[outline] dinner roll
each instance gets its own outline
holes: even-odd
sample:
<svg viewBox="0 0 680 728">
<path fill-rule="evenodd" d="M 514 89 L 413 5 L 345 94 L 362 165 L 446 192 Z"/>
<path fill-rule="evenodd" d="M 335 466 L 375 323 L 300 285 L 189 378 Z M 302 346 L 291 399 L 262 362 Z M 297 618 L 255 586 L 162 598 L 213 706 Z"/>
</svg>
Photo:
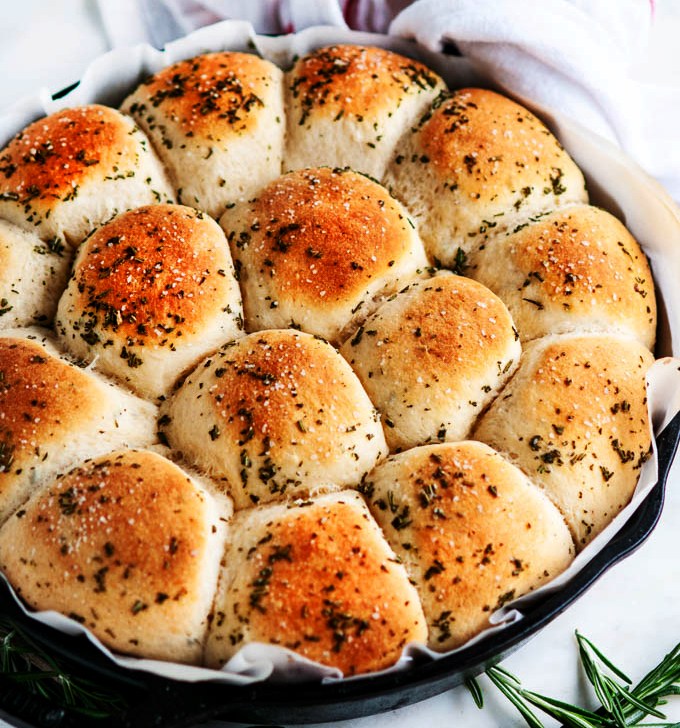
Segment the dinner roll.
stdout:
<svg viewBox="0 0 680 728">
<path fill-rule="evenodd" d="M 400 143 L 386 174 L 385 183 L 413 214 L 430 256 L 443 265 L 462 271 L 466 254 L 484 244 L 489 238 L 554 208 L 569 203 L 587 201 L 583 175 L 559 143 L 539 120 L 523 107 L 491 91 L 472 88 L 441 95 L 432 108 Z"/>
<path fill-rule="evenodd" d="M 460 440 L 467 436 L 477 416 L 496 395 L 518 365 L 521 349 L 511 317 L 501 300 L 485 287 L 471 280 L 443 271 L 431 279 L 412 283 L 383 305 L 344 343 L 340 350 L 353 368 L 381 414 L 388 445 L 393 450 L 401 450 L 430 441 Z"/>
<path fill-rule="evenodd" d="M 386 454 L 386 445 L 377 413 L 351 368 L 329 344 L 311 335 L 289 330 L 257 332 L 226 345 L 195 369 L 163 408 L 160 426 L 170 445 L 215 477 L 225 479 L 237 508 L 312 492 L 323 482 L 343 486 L 355 483 Z"/>
<path fill-rule="evenodd" d="M 479 421 L 474 437 L 507 454 L 534 482 L 539 484 L 562 512 L 578 548 L 586 546 L 629 501 L 635 489 L 641 466 L 650 454 L 650 433 L 644 375 L 654 359 L 645 347 L 634 341 L 607 335 L 564 336 L 545 337 L 526 345 L 519 371 Z"/>
<path fill-rule="evenodd" d="M 117 213 L 143 204 L 172 200 L 173 194 L 165 173 L 147 139 L 131 119 L 108 107 L 97 105 L 90 105 L 63 110 L 36 121 L 17 134 L 0 153 L 0 215 L 23 228 L 34 231 L 43 239 L 58 245 L 62 238 L 75 247 L 93 229 Z"/>
<path fill-rule="evenodd" d="M 126 450 L 86 462 L 38 491 L 0 530 L 0 566 L 19 595 L 35 610 L 58 610 L 87 627 L 105 644 L 116 651 L 153 658 L 193 663 L 201 662 L 208 617 L 214 596 L 225 535 L 224 521 L 229 514 L 227 503 L 222 504 L 172 462 L 152 452 Z"/>
<path fill-rule="evenodd" d="M 362 485 L 371 510 L 418 590 L 429 627 L 428 645 L 434 650 L 445 651 L 459 646 L 488 626 L 490 614 L 507 602 L 547 582 L 563 571 L 573 559 L 574 545 L 557 507 L 515 467 L 490 448 L 480 443 L 468 441 L 418 447 L 390 458 L 375 469 Z"/>
<path fill-rule="evenodd" d="M 590 330 L 617 332 L 637 339 L 649 348 L 653 348 L 656 329 L 656 308 L 653 281 L 647 261 L 636 241 L 621 223 L 609 213 L 594 207 L 576 206 L 554 212 L 537 222 L 520 226 L 507 238 L 499 238 L 473 256 L 467 273 L 493 290 L 510 309 L 522 340 L 527 340 L 550 334 Z"/>
<path fill-rule="evenodd" d="M 58 300 L 65 287 L 70 272 L 71 250 L 56 240 L 45 243 L 33 232 L 26 231 L 0 218 L 0 329 L 37 324 L 50 325 L 54 317 Z"/>
<path fill-rule="evenodd" d="M 219 582 L 215 611 L 206 646 L 206 664 L 218 668 L 245 644 L 257 641 L 292 649 L 307 658 L 340 669 L 346 676 L 389 667 L 398 659 L 404 646 L 411 641 L 425 641 L 427 634 L 424 616 L 415 590 L 359 495 L 351 490 L 319 497 L 307 502 L 250 509 L 236 514 Z"/>
<path fill-rule="evenodd" d="M 240 335 L 242 327 L 242 306 L 229 249 L 221 229 L 213 220 L 189 207 L 168 204 L 143 207 L 123 214 L 100 228 L 82 245 L 75 262 L 73 275 L 59 304 L 55 326 L 64 344 L 76 357 L 95 362 L 98 369 L 121 380 L 143 396 L 153 398 L 166 394 L 180 374 L 222 343 Z"/>
<path fill-rule="evenodd" d="M 446 85 L 439 76 L 422 64 L 381 48 L 350 45 L 335 45 L 314 51 L 298 60 L 286 77 L 287 140 L 283 165 L 284 171 L 317 166 L 346 166 L 381 179 L 399 138 L 429 106 Z"/>
<path fill-rule="evenodd" d="M 421 241 L 405 210 L 383 187 L 363 176 L 347 170 L 320 168 L 290 173 L 274 181 L 254 200 L 226 211 L 220 222 L 230 243 L 243 294 L 247 331 L 291 326 L 336 341 L 344 328 L 375 306 L 375 299 L 396 289 L 403 280 L 411 278 L 428 265 Z"/>
<path fill-rule="evenodd" d="M 41 481 L 58 473 L 85 458 L 101 454 L 123 446 L 147 446 L 155 441 L 156 409 L 153 405 L 130 395 L 86 370 L 76 367 L 60 357 L 49 334 L 35 329 L 18 329 L 0 332 L 0 522 L 23 502 Z"/>
<path fill-rule="evenodd" d="M 176 187 L 178 201 L 206 211 L 215 218 L 219 216 L 228 202 L 253 196 L 260 188 L 280 174 L 285 126 L 283 103 L 282 71 L 271 63 L 249 53 L 219 52 L 184 60 L 167 67 L 149 78 L 132 93 L 122 105 L 148 135 L 168 169 Z"/>
</svg>

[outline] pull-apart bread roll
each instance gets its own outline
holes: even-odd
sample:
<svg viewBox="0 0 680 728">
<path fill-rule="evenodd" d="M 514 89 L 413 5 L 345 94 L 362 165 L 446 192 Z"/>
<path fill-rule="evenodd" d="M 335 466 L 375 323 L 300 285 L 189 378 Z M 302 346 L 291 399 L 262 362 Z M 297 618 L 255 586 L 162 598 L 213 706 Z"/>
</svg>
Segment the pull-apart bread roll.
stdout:
<svg viewBox="0 0 680 728">
<path fill-rule="evenodd" d="M 566 336 L 542 338 L 527 345 L 518 372 L 481 419 L 475 432 L 476 438 L 507 454 L 533 481 L 541 486 L 563 514 L 578 548 L 582 548 L 604 528 L 629 501 L 635 489 L 640 469 L 650 453 L 650 434 L 645 383 L 646 372 L 654 358 L 645 347 L 635 341 L 604 335 Z"/>
<path fill-rule="evenodd" d="M 466 254 L 484 244 L 489 237 L 512 228 L 532 217 L 568 203 L 587 202 L 583 175 L 556 139 L 536 117 L 520 105 L 491 91 L 471 88 L 442 95 L 411 132 L 407 133 L 386 173 L 385 183 L 413 214 L 430 256 L 445 267 L 461 266 Z"/>
<path fill-rule="evenodd" d="M 310 502 L 256 508 L 236 514 L 231 529 L 206 649 L 206 664 L 219 667 L 248 642 L 264 642 L 291 649 L 308 658 L 340 669 L 346 675 L 363 673 L 388 667 L 398 659 L 404 646 L 411 641 L 425 642 L 427 633 L 424 616 L 415 590 L 360 496 L 351 490 L 319 497 Z"/>
<path fill-rule="evenodd" d="M 551 334 L 593 330 L 616 332 L 635 338 L 650 349 L 654 346 L 656 327 L 656 307 L 653 281 L 647 261 L 636 241 L 621 223 L 609 213 L 594 207 L 576 206 L 555 212 L 534 223 L 528 223 L 507 237 L 498 239 L 474 255 L 466 272 L 493 290 L 509 308 L 523 341 Z"/>
<path fill-rule="evenodd" d="M 143 397 L 154 398 L 167 393 L 181 373 L 219 345 L 240 335 L 242 326 L 241 298 L 228 246 L 220 228 L 213 220 L 192 208 L 175 205 L 157 205 L 144 207 L 122 214 L 96 231 L 81 246 L 68 287 L 60 301 L 56 321 L 56 328 L 65 346 L 78 358 L 89 361 L 96 360 L 96 367 L 126 383 Z"/>
<path fill-rule="evenodd" d="M 65 288 L 69 274 L 72 255 L 71 250 L 57 240 L 44 242 L 34 233 L 0 219 L 0 329 L 37 324 L 51 325 L 59 298 Z"/>
<path fill-rule="evenodd" d="M 44 240 L 62 239 L 76 247 L 90 231 L 119 212 L 144 204 L 171 201 L 173 193 L 164 171 L 147 139 L 130 118 L 113 109 L 98 104 L 63 110 L 32 123 L 13 138 L 0 154 L 0 215 L 23 228 L 34 231 Z"/>
<path fill-rule="evenodd" d="M 19 594 L 35 610 L 57 610 L 88 627 L 103 643 L 115 650 L 151 658 L 196 663 L 201 661 L 209 613 L 214 596 L 225 535 L 225 519 L 230 515 L 228 504 L 218 501 L 177 466 L 154 452 L 127 450 L 88 461 L 45 486 L 0 529 L 0 566 Z"/>
<path fill-rule="evenodd" d="M 418 447 L 390 458 L 375 469 L 361 486 L 371 510 L 418 590 L 429 627 L 429 646 L 436 650 L 445 651 L 457 647 L 488 626 L 490 614 L 505 603 L 551 580 L 568 566 L 574 555 L 573 543 L 562 517 L 550 500 L 517 469 L 490 448 L 478 442 L 462 442 Z"/>
<path fill-rule="evenodd" d="M 343 345 L 340 351 L 352 366 L 382 416 L 387 442 L 391 449 L 400 450 L 430 441 L 460 440 L 467 436 L 477 416 L 496 395 L 519 363 L 521 348 L 510 315 L 501 300 L 485 287 L 469 279 L 443 272 L 428 280 L 419 280 L 409 285 L 380 307 Z"/>
<path fill-rule="evenodd" d="M 19 329 L 2 332 L 0 336 L 0 521 L 21 504 L 43 479 L 52 477 L 80 460 L 124 446 L 145 446 L 155 442 L 156 408 L 151 404 L 141 400 L 106 382 L 90 372 L 77 367 L 60 358 L 51 340 L 36 330 Z"/>
<path fill-rule="evenodd" d="M 358 482 L 386 452 L 384 436 L 375 409 L 350 367 L 331 345 L 311 335 L 289 330 L 256 332 L 222 348 L 195 369 L 163 408 L 160 426 L 170 445 L 214 477 L 225 479 L 237 508 L 312 492 L 323 482 L 343 486 Z"/>
<path fill-rule="evenodd" d="M 151 77 L 135 90 L 122 106 L 149 136 L 169 171 L 176 187 L 177 201 L 206 211 L 218 218 L 226 204 L 238 199 L 247 199 L 280 174 L 285 128 L 283 101 L 282 70 L 253 54 L 222 52 L 207 54 L 171 65 Z"/>
<path fill-rule="evenodd" d="M 375 299 L 396 289 L 402 282 L 415 276 L 428 265 L 422 243 L 405 209 L 379 184 L 349 170 L 319 168 L 298 171 L 282 176 L 271 184 L 254 200 L 228 209 L 220 221 L 229 241 L 243 292 L 246 328 L 251 331 L 292 326 L 337 342 L 343 329 L 358 317 L 366 315 L 375 304 Z"/>
<path fill-rule="evenodd" d="M 416 121 L 445 87 L 441 78 L 427 67 L 413 60 L 379 48 L 348 45 L 337 45 L 317 50 L 299 59 L 286 78 L 286 104 L 288 119 L 288 131 L 283 171 L 315 166 L 348 167 L 380 179 L 399 139 Z"/>
</svg>

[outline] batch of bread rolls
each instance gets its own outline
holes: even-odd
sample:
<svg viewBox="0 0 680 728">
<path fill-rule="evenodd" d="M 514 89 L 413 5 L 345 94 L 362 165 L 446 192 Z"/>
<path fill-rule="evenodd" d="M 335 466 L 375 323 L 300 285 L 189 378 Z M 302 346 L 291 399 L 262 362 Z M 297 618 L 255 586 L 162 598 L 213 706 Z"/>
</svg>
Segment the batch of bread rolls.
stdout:
<svg viewBox="0 0 680 728">
<path fill-rule="evenodd" d="M 287 73 L 253 54 L 214 52 L 169 66 L 135 88 L 118 110 L 97 105 L 66 109 L 31 123 L 0 151 L 0 568 L 25 603 L 35 610 L 56 610 L 84 625 L 116 652 L 219 668 L 250 641 L 277 645 L 350 675 L 388 668 L 411 641 L 448 652 L 485 629 L 495 609 L 558 576 L 630 499 L 651 444 L 644 386 L 656 329 L 655 290 L 646 258 L 624 226 L 607 212 L 589 205 L 583 175 L 548 129 L 531 112 L 497 93 L 480 89 L 449 90 L 437 75 L 418 62 L 378 48 L 345 45 L 322 48 L 298 59 Z"/>
</svg>

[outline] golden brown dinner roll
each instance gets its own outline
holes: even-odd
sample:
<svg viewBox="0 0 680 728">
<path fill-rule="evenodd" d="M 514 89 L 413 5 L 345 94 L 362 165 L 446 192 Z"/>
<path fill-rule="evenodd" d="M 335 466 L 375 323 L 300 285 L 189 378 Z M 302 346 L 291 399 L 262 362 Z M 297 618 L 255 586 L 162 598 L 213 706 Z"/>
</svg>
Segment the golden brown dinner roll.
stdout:
<svg viewBox="0 0 680 728">
<path fill-rule="evenodd" d="M 521 349 L 512 320 L 502 301 L 489 290 L 477 282 L 443 271 L 430 279 L 412 283 L 383 305 L 343 344 L 340 351 L 352 366 L 381 414 L 387 442 L 392 450 L 401 450 L 431 441 L 460 440 L 467 436 L 477 416 L 496 395 L 518 365 Z"/>
<path fill-rule="evenodd" d="M 273 64 L 254 55 L 245 53 L 220 52 L 206 54 L 176 63 L 151 76 L 126 99 L 121 108 L 132 116 L 149 136 L 167 167 L 174 182 L 179 202 L 204 210 L 218 218 L 227 203 L 239 199 L 247 199 L 280 174 L 285 129 L 282 71 Z"/>
<path fill-rule="evenodd" d="M 471 88 L 440 96 L 432 109 L 402 141 L 386 173 L 385 183 L 413 214 L 430 256 L 446 267 L 455 267 L 461 273 L 466 254 L 484 244 L 487 239 L 554 208 L 571 202 L 587 202 L 583 176 L 566 152 L 540 121 L 520 105 L 491 91 Z"/>
<path fill-rule="evenodd" d="M 220 578 L 214 614 L 206 646 L 206 664 L 218 668 L 247 642 L 264 642 L 291 649 L 308 658 L 339 669 L 347 676 L 388 667 L 398 659 L 404 646 L 411 641 L 425 641 L 427 634 L 424 616 L 415 590 L 359 495 L 349 490 L 294 504 L 263 507 L 240 512 L 235 516 Z"/>
<path fill-rule="evenodd" d="M 507 454 L 534 482 L 539 484 L 562 512 L 578 548 L 582 548 L 604 528 L 629 501 L 635 489 L 640 468 L 650 453 L 650 431 L 644 375 L 654 359 L 645 347 L 634 341 L 607 335 L 564 336 L 542 338 L 526 345 L 519 371 L 479 421 L 474 437 Z"/>
<path fill-rule="evenodd" d="M 473 256 L 467 273 L 493 290 L 510 309 L 522 341 L 550 334 L 595 330 L 632 336 L 651 349 L 654 345 L 656 326 L 656 308 L 653 282 L 647 261 L 636 241 L 619 221 L 608 213 L 595 207 L 575 206 L 554 212 L 537 222 L 523 225 L 507 238 L 499 238 Z"/>
<path fill-rule="evenodd" d="M 154 452 L 126 450 L 88 461 L 39 490 L 0 530 L 0 566 L 19 595 L 35 610 L 58 610 L 89 628 L 103 643 L 117 651 L 158 659 L 200 663 L 209 612 L 214 598 L 229 508 L 174 464 Z"/>
<path fill-rule="evenodd" d="M 24 230 L 0 218 L 0 329 L 34 324 L 51 325 L 59 298 L 65 287 L 70 271 L 72 251 L 55 239 L 48 243 L 42 241 L 35 233 Z"/>
<path fill-rule="evenodd" d="M 284 171 L 327 165 L 351 168 L 381 179 L 399 138 L 413 124 L 445 87 L 441 78 L 421 63 L 380 48 L 349 45 L 336 45 L 317 50 L 299 59 L 286 77 L 287 140 L 283 166 Z"/>
<path fill-rule="evenodd" d="M 429 627 L 428 646 L 440 652 L 457 647 L 488 626 L 490 615 L 505 603 L 545 583 L 563 571 L 573 559 L 574 547 L 569 531 L 557 509 L 521 472 L 490 448 L 480 443 L 468 441 L 418 447 L 390 458 L 375 469 L 361 486 L 371 510 L 418 590 Z"/>
<path fill-rule="evenodd" d="M 76 357 L 95 362 L 96 367 L 126 383 L 142 396 L 154 398 L 167 393 L 179 375 L 221 344 L 240 335 L 242 327 L 242 306 L 229 249 L 221 229 L 211 218 L 189 207 L 174 205 L 157 205 L 139 208 L 123 214 L 100 228 L 83 243 L 76 258 L 73 275 L 59 304 L 56 328 L 64 344 Z"/>
<path fill-rule="evenodd" d="M 243 292 L 246 326 L 249 331 L 290 326 L 337 341 L 342 330 L 358 317 L 366 315 L 375 304 L 375 299 L 396 288 L 428 265 L 421 241 L 405 210 L 383 187 L 363 176 L 347 170 L 319 168 L 290 173 L 274 181 L 254 200 L 226 211 L 220 222 L 228 237 Z"/>
<path fill-rule="evenodd" d="M 0 332 L 0 521 L 21 504 L 41 481 L 58 473 L 85 458 L 101 454 L 122 446 L 147 446 L 155 441 L 156 409 L 152 404 L 138 399 L 101 379 L 88 370 L 79 368 L 60 358 L 49 334 L 35 329 L 17 329 Z"/>
<path fill-rule="evenodd" d="M 93 229 L 117 213 L 143 204 L 172 200 L 173 194 L 165 173 L 147 139 L 131 119 L 108 107 L 97 105 L 90 105 L 63 110 L 36 121 L 17 134 L 0 153 L 0 215 L 23 228 L 34 231 L 45 241 L 56 237 L 55 246 L 62 239 L 75 246 Z"/>
<path fill-rule="evenodd" d="M 343 486 L 355 483 L 386 454 L 386 445 L 377 413 L 351 368 L 329 344 L 311 335 L 289 330 L 256 332 L 223 347 L 194 370 L 163 408 L 160 426 L 170 445 L 213 476 L 224 479 L 238 509 L 288 496 L 313 493 L 322 483 Z"/>
</svg>

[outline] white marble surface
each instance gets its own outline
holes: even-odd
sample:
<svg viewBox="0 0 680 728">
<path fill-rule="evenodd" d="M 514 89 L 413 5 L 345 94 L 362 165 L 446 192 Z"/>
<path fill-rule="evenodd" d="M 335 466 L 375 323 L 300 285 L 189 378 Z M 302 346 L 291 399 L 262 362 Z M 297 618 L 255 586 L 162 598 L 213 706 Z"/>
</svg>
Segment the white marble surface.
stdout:
<svg viewBox="0 0 680 728">
<path fill-rule="evenodd" d="M 573 634 L 578 627 L 637 680 L 680 640 L 680 563 L 678 559 L 678 531 L 680 527 L 680 462 L 674 465 L 668 484 L 667 499 L 660 522 L 651 537 L 637 552 L 608 572 L 582 598 L 531 641 L 502 664 L 521 678 L 527 687 L 572 702 L 595 707 L 596 703 L 579 671 Z M 4 2 L 0 14 L 0 65 L 4 71 L 0 80 L 0 110 L 24 94 L 44 85 L 54 91 L 77 79 L 90 60 L 109 47 L 93 0 L 23 0 L 19 3 Z M 505 699 L 499 697 L 485 678 L 480 679 L 486 695 L 486 708 L 479 712 L 465 689 L 454 689 L 432 699 L 387 714 L 332 724 L 338 728 L 412 728 L 428 725 L 463 726 L 467 728 L 517 727 L 525 725 Z M 642 77 L 651 74 L 667 83 L 680 84 L 680 51 L 676 40 L 680 35 L 680 0 L 657 0 L 657 17 L 648 53 L 636 71 Z M 680 722 L 680 698 L 667 705 L 668 717 Z M 210 723 L 211 728 L 235 726 L 227 723 Z"/>
</svg>

